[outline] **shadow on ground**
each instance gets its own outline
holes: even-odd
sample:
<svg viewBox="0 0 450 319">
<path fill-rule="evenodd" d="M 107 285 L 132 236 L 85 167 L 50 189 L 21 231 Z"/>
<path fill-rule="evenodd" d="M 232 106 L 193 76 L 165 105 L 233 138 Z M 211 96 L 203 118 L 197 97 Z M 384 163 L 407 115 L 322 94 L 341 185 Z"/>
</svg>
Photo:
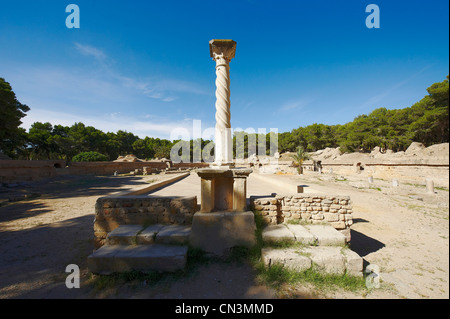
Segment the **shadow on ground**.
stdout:
<svg viewBox="0 0 450 319">
<path fill-rule="evenodd" d="M 364 234 L 352 229 L 351 230 L 351 249 L 357 253 L 362 257 L 363 257 L 369 254 L 377 251 L 385 246 L 385 244 L 373 238 L 369 237 Z"/>
<path fill-rule="evenodd" d="M 93 233 L 92 226 L 93 216 L 87 215 L 51 224 L 18 231 L 12 231 L 0 232 L 1 253 L 0 264 L 0 298 L 70 298 L 78 295 L 80 291 L 66 289 L 65 279 L 68 274 L 64 272 L 68 264 L 77 264 L 81 268 L 86 267 L 86 256 L 92 252 L 93 246 L 92 237 Z"/>
</svg>

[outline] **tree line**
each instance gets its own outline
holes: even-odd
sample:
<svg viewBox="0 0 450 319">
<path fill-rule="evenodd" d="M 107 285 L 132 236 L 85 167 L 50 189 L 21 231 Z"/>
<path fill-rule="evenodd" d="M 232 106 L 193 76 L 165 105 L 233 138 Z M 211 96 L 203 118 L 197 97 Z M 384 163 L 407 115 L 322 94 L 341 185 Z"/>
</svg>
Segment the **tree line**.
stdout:
<svg viewBox="0 0 450 319">
<path fill-rule="evenodd" d="M 295 129 L 289 132 L 260 134 L 248 134 L 244 132 L 234 132 L 234 157 L 247 157 L 254 153 L 262 154 L 256 150 L 264 150 L 268 155 L 278 143 L 278 152 L 295 152 L 299 146 L 309 152 L 330 147 L 340 147 L 341 152 L 370 152 L 375 146 L 396 151 L 405 150 L 413 141 L 423 143 L 428 146 L 438 143 L 449 142 L 449 86 L 448 77 L 445 81 L 435 83 L 427 89 L 428 95 L 410 107 L 395 109 L 378 108 L 367 115 L 359 115 L 351 122 L 341 125 L 313 124 Z M 169 158 L 173 146 L 180 142 L 150 137 L 140 138 L 132 133 L 120 130 L 115 133 L 111 132 L 106 133 L 91 126 L 87 126 L 82 123 L 76 123 L 71 126 L 53 125 L 49 123 L 35 122 L 28 131 L 19 126 L 29 107 L 19 102 L 9 83 L 0 77 L 0 151 L 14 159 L 64 159 L 68 161 L 81 152 L 97 152 L 103 154 L 110 160 L 114 160 L 120 155 L 133 154 L 142 159 Z M 195 154 L 204 151 L 213 156 L 212 141 L 200 140 L 181 141 L 189 150 L 189 154 L 180 154 L 183 161 L 193 160 Z"/>
<path fill-rule="evenodd" d="M 341 152 L 370 152 L 374 147 L 378 146 L 384 150 L 405 151 L 412 142 L 420 142 L 428 146 L 439 143 L 449 143 L 449 84 L 448 79 L 433 84 L 427 90 L 428 94 L 418 102 L 411 106 L 401 109 L 395 109 L 377 108 L 367 115 L 359 115 L 351 122 L 341 125 L 334 125 L 314 124 L 295 129 L 290 132 L 280 133 L 278 139 L 280 152 L 293 151 L 300 145 L 307 151 L 314 151 L 322 149 L 340 147 Z"/>
</svg>

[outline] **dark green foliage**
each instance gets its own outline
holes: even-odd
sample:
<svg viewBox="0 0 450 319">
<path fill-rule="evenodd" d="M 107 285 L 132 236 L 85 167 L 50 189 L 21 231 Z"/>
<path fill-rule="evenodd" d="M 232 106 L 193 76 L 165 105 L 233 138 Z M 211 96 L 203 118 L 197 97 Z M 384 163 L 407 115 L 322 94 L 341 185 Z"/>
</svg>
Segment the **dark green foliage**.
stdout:
<svg viewBox="0 0 450 319">
<path fill-rule="evenodd" d="M 340 147 L 341 152 L 353 152 L 357 151 L 368 152 L 378 145 L 383 149 L 390 149 L 396 151 L 405 151 L 412 142 L 420 142 L 428 146 L 439 143 L 449 143 L 449 85 L 448 78 L 442 82 L 435 83 L 427 89 L 428 95 L 410 107 L 390 110 L 383 108 L 376 109 L 367 115 L 359 115 L 351 122 L 341 125 L 330 126 L 316 123 L 305 127 L 300 127 L 289 132 L 279 134 L 279 152 L 295 151 L 297 147 L 301 146 L 308 151 L 314 151 L 328 147 Z"/>
<path fill-rule="evenodd" d="M 278 142 L 278 153 L 295 152 L 299 146 L 309 152 L 331 147 L 340 147 L 341 152 L 352 152 L 356 151 L 369 152 L 376 146 L 397 151 L 404 151 L 413 141 L 422 143 L 428 146 L 433 144 L 449 142 L 449 86 L 448 75 L 446 80 L 433 84 L 427 89 L 428 95 L 410 107 L 395 109 L 378 108 L 367 115 L 359 115 L 351 122 L 341 125 L 313 124 L 295 129 L 290 132 L 261 134 L 248 134 L 244 132 L 235 132 L 233 137 L 235 157 L 241 159 L 259 152 L 261 143 L 265 143 L 266 155 L 272 154 Z M 109 132 L 105 133 L 91 126 L 86 126 L 82 123 L 75 123 L 71 127 L 37 122 L 33 124 L 28 133 L 19 126 L 29 108 L 18 101 L 9 84 L 0 77 L 0 151 L 13 158 L 20 159 L 71 159 L 80 152 L 96 152 L 106 155 L 108 160 L 115 160 L 120 155 L 133 154 L 142 159 L 169 158 L 173 146 L 180 142 L 150 137 L 140 138 L 132 133 L 120 130 L 116 133 Z M 178 154 L 183 162 L 192 161 L 202 150 L 204 155 L 209 154 L 210 161 L 214 153 L 211 141 L 205 140 L 180 141 L 190 150 L 183 155 L 180 148 Z"/>
<path fill-rule="evenodd" d="M 83 152 L 78 154 L 72 158 L 72 162 L 91 162 L 104 161 L 108 161 L 108 157 L 100 153 L 96 152 Z"/>
<path fill-rule="evenodd" d="M 29 111 L 29 107 L 19 102 L 9 83 L 2 78 L 0 78 L 0 151 L 12 158 L 16 158 L 20 156 L 26 142 L 26 133 L 24 129 L 19 127 L 22 124 L 21 119 L 25 116 L 27 111 Z"/>
</svg>

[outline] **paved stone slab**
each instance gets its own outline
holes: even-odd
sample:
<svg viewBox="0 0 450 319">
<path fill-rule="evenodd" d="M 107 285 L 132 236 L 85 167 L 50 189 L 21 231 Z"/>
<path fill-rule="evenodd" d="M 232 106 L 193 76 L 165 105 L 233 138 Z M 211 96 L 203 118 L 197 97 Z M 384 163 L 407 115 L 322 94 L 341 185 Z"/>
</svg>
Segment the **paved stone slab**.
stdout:
<svg viewBox="0 0 450 319">
<path fill-rule="evenodd" d="M 141 245 L 150 244 L 154 243 L 155 241 L 156 234 L 165 226 L 160 224 L 154 224 L 156 225 L 151 225 L 147 227 L 143 230 L 137 235 L 136 240 L 137 244 Z"/>
<path fill-rule="evenodd" d="M 311 268 L 312 263 L 309 257 L 304 255 L 300 253 L 298 249 L 293 248 L 285 249 L 263 248 L 261 252 L 261 257 L 266 267 L 270 267 L 276 264 L 280 264 L 289 269 L 301 272 Z"/>
<path fill-rule="evenodd" d="M 346 273 L 352 276 L 358 276 L 362 277 L 363 275 L 363 258 L 361 257 L 355 252 L 349 249 L 346 248 L 341 251 L 345 259 L 346 267 Z"/>
<path fill-rule="evenodd" d="M 199 248 L 208 253 L 221 256 L 227 255 L 231 248 L 237 246 L 241 246 L 249 248 L 256 244 L 256 238 L 255 234 L 256 226 L 253 212 L 249 211 L 247 212 L 217 212 L 205 213 L 197 212 L 193 218 L 191 235 L 189 240 L 192 247 Z"/>
<path fill-rule="evenodd" d="M 290 241 L 294 242 L 295 241 L 295 237 L 293 232 L 289 230 L 287 226 L 284 224 L 278 224 L 276 225 L 270 225 L 264 228 L 262 233 L 262 237 L 264 242 L 273 242 Z"/>
<path fill-rule="evenodd" d="M 317 238 L 318 245 L 329 246 L 344 246 L 346 242 L 346 237 L 341 233 L 331 226 L 325 225 L 309 225 L 304 227 Z"/>
<path fill-rule="evenodd" d="M 303 254 L 308 255 L 312 262 L 315 269 L 320 272 L 327 274 L 336 274 L 341 275 L 346 272 L 346 265 L 344 256 L 341 253 L 341 247 L 325 246 L 317 246 L 315 247 L 306 247 L 301 250 Z"/>
<path fill-rule="evenodd" d="M 191 231 L 191 226 L 181 225 L 165 225 L 156 235 L 155 242 L 162 244 L 188 244 L 189 238 Z"/>
<path fill-rule="evenodd" d="M 114 272 L 111 266 L 114 261 L 114 256 L 118 253 L 117 246 L 106 245 L 103 246 L 88 257 L 87 260 L 89 270 L 93 273 L 100 274 L 110 274 Z"/>
<path fill-rule="evenodd" d="M 294 234 L 295 238 L 296 241 L 301 243 L 305 245 L 315 245 L 317 241 L 317 238 L 304 227 L 305 226 L 299 225 L 287 224 L 287 228 Z"/>
<path fill-rule="evenodd" d="M 127 244 L 131 245 L 136 244 L 136 237 L 139 232 L 144 228 L 140 225 L 121 225 L 115 229 L 108 234 L 106 241 L 107 244 L 112 245 L 125 245 Z"/>
<path fill-rule="evenodd" d="M 100 248 L 88 257 L 88 268 L 92 273 L 101 274 L 108 274 L 120 272 L 137 271 L 147 272 L 151 271 L 166 272 L 172 272 L 184 268 L 186 263 L 188 246 L 182 246 L 154 244 L 152 245 L 137 245 L 133 246 L 127 245 L 118 245 L 110 246 L 106 245 Z"/>
<path fill-rule="evenodd" d="M 331 246 L 311 246 L 309 247 L 280 249 L 272 248 L 263 248 L 261 252 L 261 257 L 266 267 L 270 267 L 275 264 L 279 264 L 292 270 L 302 272 L 312 267 L 317 271 L 326 274 L 333 274 L 342 275 L 346 273 L 352 276 L 363 276 L 363 259 L 356 253 L 347 248 Z"/>
</svg>

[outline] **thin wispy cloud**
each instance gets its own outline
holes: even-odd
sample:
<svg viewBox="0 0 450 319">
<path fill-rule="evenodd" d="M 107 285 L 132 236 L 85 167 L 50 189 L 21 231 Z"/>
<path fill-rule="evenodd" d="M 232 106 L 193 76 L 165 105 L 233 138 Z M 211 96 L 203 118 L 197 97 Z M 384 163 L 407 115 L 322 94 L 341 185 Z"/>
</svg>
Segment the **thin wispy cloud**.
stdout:
<svg viewBox="0 0 450 319">
<path fill-rule="evenodd" d="M 128 116 L 119 112 L 115 113 L 107 113 L 102 116 L 92 116 L 80 114 L 76 114 L 60 111 L 56 111 L 37 109 L 31 109 L 28 113 L 26 117 L 23 118 L 21 127 L 28 129 L 35 122 L 48 122 L 54 125 L 72 126 L 75 123 L 81 122 L 87 126 L 92 126 L 104 132 L 116 132 L 120 130 L 125 131 L 132 132 L 142 138 L 147 136 L 168 139 L 173 131 L 181 128 L 191 134 L 193 123 L 191 119 L 180 119 L 174 120 L 162 117 L 153 116 L 152 120 L 148 120 L 142 121 L 139 117 Z"/>
<path fill-rule="evenodd" d="M 117 81 L 125 87 L 134 89 L 147 97 L 165 102 L 171 102 L 179 98 L 178 93 L 196 94 L 203 95 L 208 94 L 205 90 L 201 88 L 195 83 L 173 79 L 149 77 L 145 79 L 139 78 L 135 78 L 121 74 L 108 65 L 109 57 L 102 50 L 87 44 L 82 44 L 75 42 L 75 46 L 78 52 L 85 56 L 91 57 L 102 64 L 103 69 L 102 70 L 107 76 L 111 80 Z"/>
<path fill-rule="evenodd" d="M 377 107 L 381 107 L 378 104 L 384 99 L 399 89 L 418 76 L 424 72 L 432 66 L 433 65 L 428 65 L 423 68 L 409 77 L 401 81 L 396 83 L 382 92 L 378 94 L 371 97 L 362 104 L 359 108 L 360 109 L 370 108 L 372 109 Z"/>
<path fill-rule="evenodd" d="M 101 61 L 105 61 L 107 57 L 107 55 L 102 51 L 92 46 L 88 45 L 82 44 L 75 42 L 75 46 L 76 48 L 82 55 L 94 57 L 96 60 Z"/>
<path fill-rule="evenodd" d="M 280 110 L 285 111 L 289 111 L 301 109 L 308 105 L 313 101 L 306 99 L 301 98 L 303 99 L 292 100 L 288 101 L 281 106 Z"/>
</svg>

